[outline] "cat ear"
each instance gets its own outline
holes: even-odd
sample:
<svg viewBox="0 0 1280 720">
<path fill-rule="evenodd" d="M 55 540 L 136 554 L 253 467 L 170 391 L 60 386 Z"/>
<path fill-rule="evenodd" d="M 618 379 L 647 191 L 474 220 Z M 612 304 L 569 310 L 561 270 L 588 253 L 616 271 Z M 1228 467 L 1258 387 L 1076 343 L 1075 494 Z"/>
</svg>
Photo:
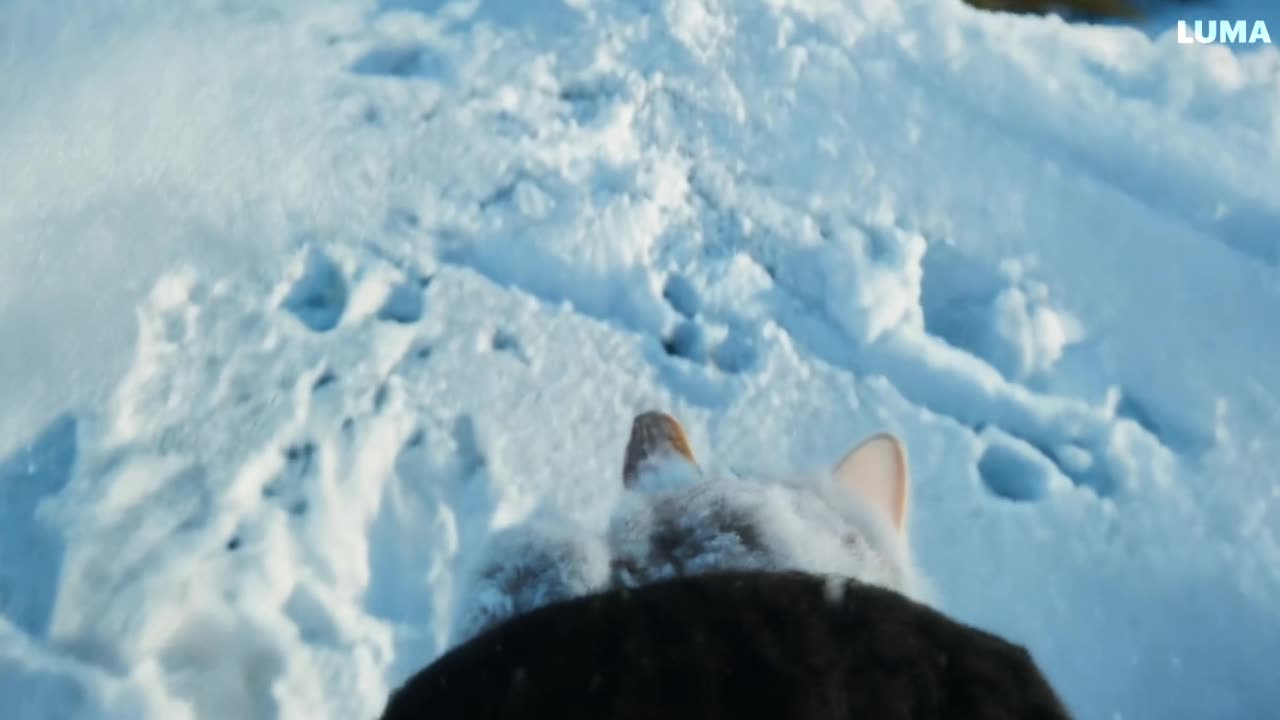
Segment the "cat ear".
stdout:
<svg viewBox="0 0 1280 720">
<path fill-rule="evenodd" d="M 885 514 L 897 531 L 904 531 L 908 507 L 910 478 L 905 448 L 902 442 L 892 434 L 880 433 L 866 440 L 847 454 L 835 467 L 833 474 L 842 485 Z"/>
<path fill-rule="evenodd" d="M 700 472 L 682 426 L 676 419 L 667 414 L 655 411 L 640 413 L 634 418 L 624 460 L 623 479 L 625 487 L 631 488 L 646 471 L 665 462 L 674 461 L 691 469 L 696 473 Z"/>
</svg>

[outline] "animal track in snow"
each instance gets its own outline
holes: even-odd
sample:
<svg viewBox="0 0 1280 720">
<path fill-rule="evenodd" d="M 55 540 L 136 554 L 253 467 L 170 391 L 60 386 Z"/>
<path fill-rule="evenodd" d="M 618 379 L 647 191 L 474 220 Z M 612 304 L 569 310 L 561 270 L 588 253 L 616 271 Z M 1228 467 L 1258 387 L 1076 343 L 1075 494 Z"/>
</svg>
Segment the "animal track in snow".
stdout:
<svg viewBox="0 0 1280 720">
<path fill-rule="evenodd" d="M 53 612 L 63 560 L 64 542 L 59 532 L 42 521 L 38 508 L 45 498 L 58 495 L 71 479 L 78 457 L 77 420 L 70 415 L 57 418 L 49 424 L 25 447 L 0 460 L 0 614 L 34 637 L 43 637 Z M 19 577 L 18 568 L 25 568 L 26 572 Z"/>
<path fill-rule="evenodd" d="M 678 323 L 671 333 L 661 343 L 668 355 L 699 364 L 710 362 L 716 369 L 731 374 L 746 372 L 756 364 L 758 352 L 751 337 L 744 330 L 734 327 L 717 328 L 720 340 L 712 341 L 703 323 L 693 320 L 685 320 Z"/>
<path fill-rule="evenodd" d="M 700 310 L 701 300 L 697 289 L 687 276 L 677 273 L 669 275 L 663 289 L 663 297 L 679 314 L 688 319 L 692 319 Z"/>
<path fill-rule="evenodd" d="M 292 314 L 306 327 L 317 333 L 331 332 L 344 322 L 359 326 L 368 318 L 401 325 L 411 325 L 421 321 L 425 312 L 424 294 L 433 277 L 419 270 L 415 263 L 363 246 L 353 249 L 308 247 L 295 257 L 292 280 L 284 290 L 279 306 Z"/>
<path fill-rule="evenodd" d="M 526 365 L 531 362 L 528 354 L 517 336 L 507 330 L 497 329 L 493 333 L 490 339 L 490 349 L 495 352 L 508 353 Z"/>
<path fill-rule="evenodd" d="M 312 383 L 312 391 L 320 391 L 336 383 L 339 380 L 337 374 L 329 370 L 324 370 Z"/>
<path fill-rule="evenodd" d="M 621 90 L 620 81 L 610 78 L 566 84 L 560 91 L 559 99 L 570 107 L 570 115 L 576 124 L 583 127 L 591 126 L 603 117 L 610 106 L 616 105 L 619 101 L 618 95 Z"/>
<path fill-rule="evenodd" d="M 722 371 L 733 374 L 746 372 L 754 368 L 758 360 L 759 351 L 756 344 L 757 340 L 745 330 L 731 327 L 723 340 L 712 349 L 711 358 L 715 365 Z"/>
<path fill-rule="evenodd" d="M 986 445 L 978 462 L 978 473 L 989 490 L 1000 497 L 1016 501 L 1033 501 L 1043 499 L 1046 495 L 1057 468 L 1046 456 L 1027 443 L 1000 431 L 992 431 L 983 434 Z"/>
<path fill-rule="evenodd" d="M 335 328 L 341 320 L 348 301 L 349 293 L 347 280 L 341 268 L 324 252 L 313 249 L 304 255 L 300 274 L 283 300 L 282 306 L 296 316 L 305 325 L 315 332 L 326 332 Z"/>
<path fill-rule="evenodd" d="M 676 326 L 670 335 L 663 342 L 663 348 L 670 355 L 698 363 L 706 362 L 707 354 L 705 335 L 702 328 L 696 321 L 683 321 Z"/>
<path fill-rule="evenodd" d="M 439 54 L 427 47 L 418 45 L 396 47 L 392 46 L 375 48 L 366 52 L 352 62 L 349 68 L 352 73 L 359 75 L 405 78 L 415 76 L 442 77 L 448 70 L 448 62 Z"/>
<path fill-rule="evenodd" d="M 391 287 L 382 305 L 377 314 L 378 319 L 405 324 L 411 324 L 419 321 L 423 314 L 424 301 L 422 293 L 423 288 L 422 284 L 411 282 L 402 282 Z"/>
<path fill-rule="evenodd" d="M 261 491 L 263 498 L 271 500 L 292 516 L 300 516 L 306 513 L 310 506 L 309 496 L 317 474 L 316 461 L 317 445 L 309 441 L 291 445 L 284 449 L 285 465 L 277 475 L 263 486 Z"/>
</svg>

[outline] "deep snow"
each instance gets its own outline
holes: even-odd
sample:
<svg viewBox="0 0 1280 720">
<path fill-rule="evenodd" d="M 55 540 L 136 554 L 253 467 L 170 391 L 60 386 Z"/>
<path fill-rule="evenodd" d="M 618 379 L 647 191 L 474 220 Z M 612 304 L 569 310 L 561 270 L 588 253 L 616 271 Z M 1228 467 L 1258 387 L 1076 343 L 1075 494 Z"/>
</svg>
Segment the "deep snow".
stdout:
<svg viewBox="0 0 1280 720">
<path fill-rule="evenodd" d="M 0 379 L 0 692 L 14 718 L 339 718 L 375 716 L 390 689 L 449 645 L 460 570 L 488 534 L 550 507 L 602 528 L 619 493 L 622 452 L 632 414 L 656 406 L 682 418 L 699 455 L 721 466 L 775 472 L 823 466 L 869 433 L 890 430 L 907 440 L 914 477 L 911 541 L 945 611 L 1028 645 L 1081 718 L 1255 718 L 1275 714 L 1280 643 L 1280 364 L 1280 51 L 1178 45 L 1173 33 L 981 14 L 951 0 L 577 0 L 533 6 L 523 2 L 145 3 L 12 0 L 0 7 Z"/>
</svg>

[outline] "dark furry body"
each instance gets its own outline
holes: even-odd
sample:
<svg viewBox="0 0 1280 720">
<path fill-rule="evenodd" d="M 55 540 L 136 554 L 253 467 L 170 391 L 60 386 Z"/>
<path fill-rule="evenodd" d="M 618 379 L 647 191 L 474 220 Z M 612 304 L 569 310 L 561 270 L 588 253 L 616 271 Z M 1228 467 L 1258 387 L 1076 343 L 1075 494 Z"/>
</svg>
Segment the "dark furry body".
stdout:
<svg viewBox="0 0 1280 720">
<path fill-rule="evenodd" d="M 682 577 L 631 589 L 617 589 L 550 605 L 511 619 L 454 649 L 409 680 L 390 700 L 382 720 L 520 719 L 667 720 L 761 717 L 793 720 L 967 718 L 1069 718 L 1068 712 L 1024 648 L 965 625 L 891 591 L 849 580 L 832 581 L 801 573 L 733 572 Z"/>
</svg>

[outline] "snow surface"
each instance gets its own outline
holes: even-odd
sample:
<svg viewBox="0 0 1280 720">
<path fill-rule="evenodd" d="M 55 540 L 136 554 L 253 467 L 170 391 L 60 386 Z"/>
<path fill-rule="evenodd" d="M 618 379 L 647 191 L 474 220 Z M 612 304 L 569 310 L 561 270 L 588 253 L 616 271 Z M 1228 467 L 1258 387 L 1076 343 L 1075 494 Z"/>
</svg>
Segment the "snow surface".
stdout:
<svg viewBox="0 0 1280 720">
<path fill-rule="evenodd" d="M 1171 29 L 1070 26 L 1058 19 L 981 14 L 953 0 L 573 0 L 246 2 L 10 0 L 0 6 L 0 688 L 9 718 L 373 718 L 394 686 L 446 648 L 460 569 L 487 537 L 547 508 L 603 528 L 620 493 L 620 466 L 631 416 L 654 407 L 681 417 L 701 458 L 775 472 L 826 465 L 867 434 L 890 430 L 907 441 L 914 476 L 911 541 L 945 611 L 1028 645 L 1080 718 L 1252 718 L 1272 716 L 1280 699 L 1280 482 L 1280 51 L 1178 45 Z"/>
</svg>

